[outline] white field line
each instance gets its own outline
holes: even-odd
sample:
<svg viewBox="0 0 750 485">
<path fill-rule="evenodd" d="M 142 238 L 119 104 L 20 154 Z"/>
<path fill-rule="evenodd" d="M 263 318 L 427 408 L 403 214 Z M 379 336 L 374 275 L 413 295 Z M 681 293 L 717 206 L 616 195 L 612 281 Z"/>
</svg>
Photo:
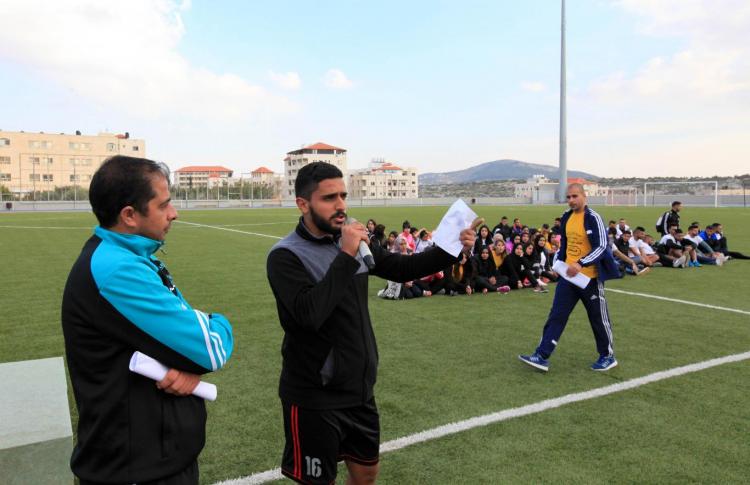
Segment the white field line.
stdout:
<svg viewBox="0 0 750 485">
<path fill-rule="evenodd" d="M 177 220 L 178 223 L 190 225 L 200 227 L 210 228 L 220 230 L 244 234 L 259 236 L 269 238 L 278 239 L 282 239 L 282 237 L 252 232 L 239 230 L 226 227 L 215 226 L 189 222 L 185 221 L 181 221 Z"/>
<path fill-rule="evenodd" d="M 569 394 L 563 396 L 464 420 L 440 426 L 421 432 L 395 439 L 381 444 L 380 452 L 385 453 L 401 449 L 416 444 L 436 439 L 498 422 L 542 412 L 569 404 L 588 400 L 628 390 L 670 378 L 700 371 L 725 364 L 738 362 L 750 359 L 750 352 L 740 353 L 674 368 L 587 391 Z M 278 468 L 244 477 L 219 482 L 215 485 L 244 485 L 259 484 L 283 478 Z"/>
<path fill-rule="evenodd" d="M 218 225 L 215 227 L 232 227 L 255 226 L 271 225 L 286 224 L 294 224 L 298 223 L 298 219 L 293 221 L 270 222 L 260 223 L 251 223 L 229 224 Z"/>
<path fill-rule="evenodd" d="M 712 305 L 665 297 L 645 293 L 633 292 L 609 288 L 606 288 L 606 291 L 654 299 L 684 304 L 719 310 L 747 315 L 750 315 L 750 311 Z"/>
<path fill-rule="evenodd" d="M 54 229 L 52 230 L 61 229 L 65 230 L 72 229 L 77 229 L 75 230 L 83 229 L 87 229 L 92 230 L 94 226 L 32 226 L 8 225 L 0 225 L 0 228 L 19 229 Z"/>
</svg>

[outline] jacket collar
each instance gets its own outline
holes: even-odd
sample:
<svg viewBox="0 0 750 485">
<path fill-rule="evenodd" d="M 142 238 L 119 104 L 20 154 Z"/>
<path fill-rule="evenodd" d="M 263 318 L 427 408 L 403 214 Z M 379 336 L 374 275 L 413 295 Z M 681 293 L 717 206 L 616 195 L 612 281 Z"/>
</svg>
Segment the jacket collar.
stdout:
<svg viewBox="0 0 750 485">
<path fill-rule="evenodd" d="M 97 225 L 94 230 L 95 235 L 103 240 L 124 248 L 138 255 L 148 258 L 164 245 L 164 241 L 159 241 L 135 234 L 127 234 L 115 232 L 101 227 Z"/>
<path fill-rule="evenodd" d="M 320 237 L 313 235 L 304 224 L 303 216 L 300 216 L 298 224 L 295 231 L 298 235 L 304 239 L 320 244 L 333 244 L 337 243 L 340 236 L 325 235 Z"/>
</svg>

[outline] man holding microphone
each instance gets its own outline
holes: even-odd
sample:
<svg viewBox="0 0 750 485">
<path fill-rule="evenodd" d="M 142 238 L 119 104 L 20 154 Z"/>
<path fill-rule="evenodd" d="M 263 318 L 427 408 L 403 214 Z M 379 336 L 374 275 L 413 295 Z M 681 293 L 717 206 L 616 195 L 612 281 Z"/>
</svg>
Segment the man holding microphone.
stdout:
<svg viewBox="0 0 750 485">
<path fill-rule="evenodd" d="M 281 466 L 283 475 L 299 483 L 326 484 L 335 481 L 338 461 L 343 459 L 348 467 L 350 485 L 375 483 L 378 472 L 380 432 L 379 417 L 373 393 L 377 370 L 378 354 L 368 308 L 368 279 L 370 273 L 391 281 L 404 282 L 437 272 L 457 260 L 439 247 L 409 257 L 387 252 L 378 245 L 371 246 L 372 262 L 366 249 L 368 239 L 365 227 L 357 222 L 347 223 L 346 187 L 341 171 L 333 165 L 323 162 L 313 162 L 299 170 L 295 185 L 296 203 L 302 215 L 296 229 L 272 248 L 267 260 L 267 275 L 277 303 L 280 322 L 285 332 L 282 348 L 283 361 L 279 390 L 283 410 L 286 442 Z M 467 228 L 454 236 L 466 248 L 472 248 L 476 237 L 473 228 Z"/>
</svg>

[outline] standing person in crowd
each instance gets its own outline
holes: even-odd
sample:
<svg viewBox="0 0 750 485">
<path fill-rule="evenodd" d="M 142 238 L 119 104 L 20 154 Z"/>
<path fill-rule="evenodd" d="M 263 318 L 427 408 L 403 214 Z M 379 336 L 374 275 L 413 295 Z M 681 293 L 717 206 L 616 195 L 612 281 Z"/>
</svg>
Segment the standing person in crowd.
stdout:
<svg viewBox="0 0 750 485">
<path fill-rule="evenodd" d="M 492 243 L 492 235 L 488 226 L 486 225 L 482 225 L 477 233 L 477 237 L 474 249 L 474 255 L 479 254 L 482 248 L 489 247 Z"/>
<path fill-rule="evenodd" d="M 675 226 L 679 227 L 680 212 L 683 204 L 679 201 L 674 201 L 671 206 L 671 210 L 667 211 L 661 215 L 657 221 L 656 228 L 662 237 L 668 234 L 670 226 Z"/>
<path fill-rule="evenodd" d="M 171 203 L 168 169 L 163 165 L 147 159 L 118 156 L 107 159 L 92 177 L 89 195 L 91 205 L 99 223 L 71 270 L 63 293 L 62 322 L 67 362 L 78 412 L 77 440 L 69 465 L 82 485 L 97 483 L 120 483 L 199 484 L 197 458 L 205 443 L 206 408 L 203 399 L 190 395 L 200 381 L 199 375 L 220 369 L 232 355 L 233 346 L 232 325 L 219 313 L 205 313 L 191 307 L 177 288 L 165 266 L 152 255 L 164 245 L 164 239 L 178 213 Z M 156 383 L 128 369 L 134 351 L 140 351 L 170 368 L 163 380 Z"/>
<path fill-rule="evenodd" d="M 508 280 L 503 277 L 503 281 L 498 280 L 497 268 L 493 259 L 490 254 L 491 252 L 491 246 L 486 246 L 481 249 L 479 253 L 474 255 L 475 286 L 476 290 L 483 293 L 494 292 L 509 293 L 510 287 L 505 284 Z"/>
<path fill-rule="evenodd" d="M 296 229 L 273 247 L 268 255 L 267 274 L 277 305 L 279 320 L 284 332 L 279 390 L 283 411 L 286 442 L 281 466 L 282 474 L 299 483 L 312 484 L 329 484 L 336 480 L 338 459 L 344 458 L 349 474 L 349 483 L 370 484 L 375 482 L 378 474 L 380 431 L 379 416 L 373 392 L 378 362 L 378 352 L 368 310 L 368 282 L 370 274 L 394 281 L 402 282 L 435 273 L 457 259 L 438 247 L 417 255 L 404 256 L 387 252 L 375 245 L 370 247 L 376 265 L 369 271 L 359 252 L 360 243 L 368 241 L 364 226 L 358 223 L 347 224 L 346 188 L 342 172 L 334 165 L 323 162 L 311 162 L 300 169 L 295 182 L 296 203 L 302 215 Z M 471 227 L 453 236 L 469 252 L 475 243 L 475 228 Z"/>
<path fill-rule="evenodd" d="M 608 245 L 605 226 L 600 216 L 586 205 L 587 199 L 582 184 L 574 183 L 569 186 L 566 196 L 570 210 L 566 211 L 561 220 L 561 243 L 558 257 L 568 265 L 567 276 L 572 278 L 580 272 L 591 278 L 586 288 L 582 289 L 562 277 L 558 282 L 551 311 L 544 327 L 541 342 L 532 355 L 519 355 L 519 359 L 526 364 L 546 372 L 549 368 L 548 360 L 558 344 L 571 313 L 579 300 L 584 303 L 595 338 L 599 359 L 590 367 L 596 371 L 606 371 L 615 367 L 618 363 L 614 355 L 612 330 L 604 292 L 603 282 L 608 279 L 619 277 L 619 272 Z"/>
<path fill-rule="evenodd" d="M 528 281 L 530 285 L 534 287 L 534 292 L 539 293 L 546 293 L 548 290 L 541 285 L 538 282 L 531 273 L 527 263 L 524 258 L 524 246 L 520 243 L 515 245 L 513 251 L 504 261 L 500 270 L 502 274 L 508 278 L 511 290 L 524 289 L 524 280 Z"/>
</svg>

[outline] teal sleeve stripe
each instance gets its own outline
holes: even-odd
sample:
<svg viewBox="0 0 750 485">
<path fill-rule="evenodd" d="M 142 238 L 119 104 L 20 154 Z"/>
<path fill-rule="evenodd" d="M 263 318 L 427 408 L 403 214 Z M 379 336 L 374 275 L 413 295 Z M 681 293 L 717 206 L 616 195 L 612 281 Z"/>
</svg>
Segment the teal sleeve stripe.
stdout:
<svg viewBox="0 0 750 485">
<path fill-rule="evenodd" d="M 209 315 L 191 308 L 186 301 L 166 288 L 148 260 L 113 246 L 102 244 L 92 256 L 91 269 L 96 283 L 102 296 L 129 321 L 149 335 L 207 370 L 216 370 L 224 365 L 231 355 L 233 344 L 231 324 L 220 314 Z"/>
</svg>

